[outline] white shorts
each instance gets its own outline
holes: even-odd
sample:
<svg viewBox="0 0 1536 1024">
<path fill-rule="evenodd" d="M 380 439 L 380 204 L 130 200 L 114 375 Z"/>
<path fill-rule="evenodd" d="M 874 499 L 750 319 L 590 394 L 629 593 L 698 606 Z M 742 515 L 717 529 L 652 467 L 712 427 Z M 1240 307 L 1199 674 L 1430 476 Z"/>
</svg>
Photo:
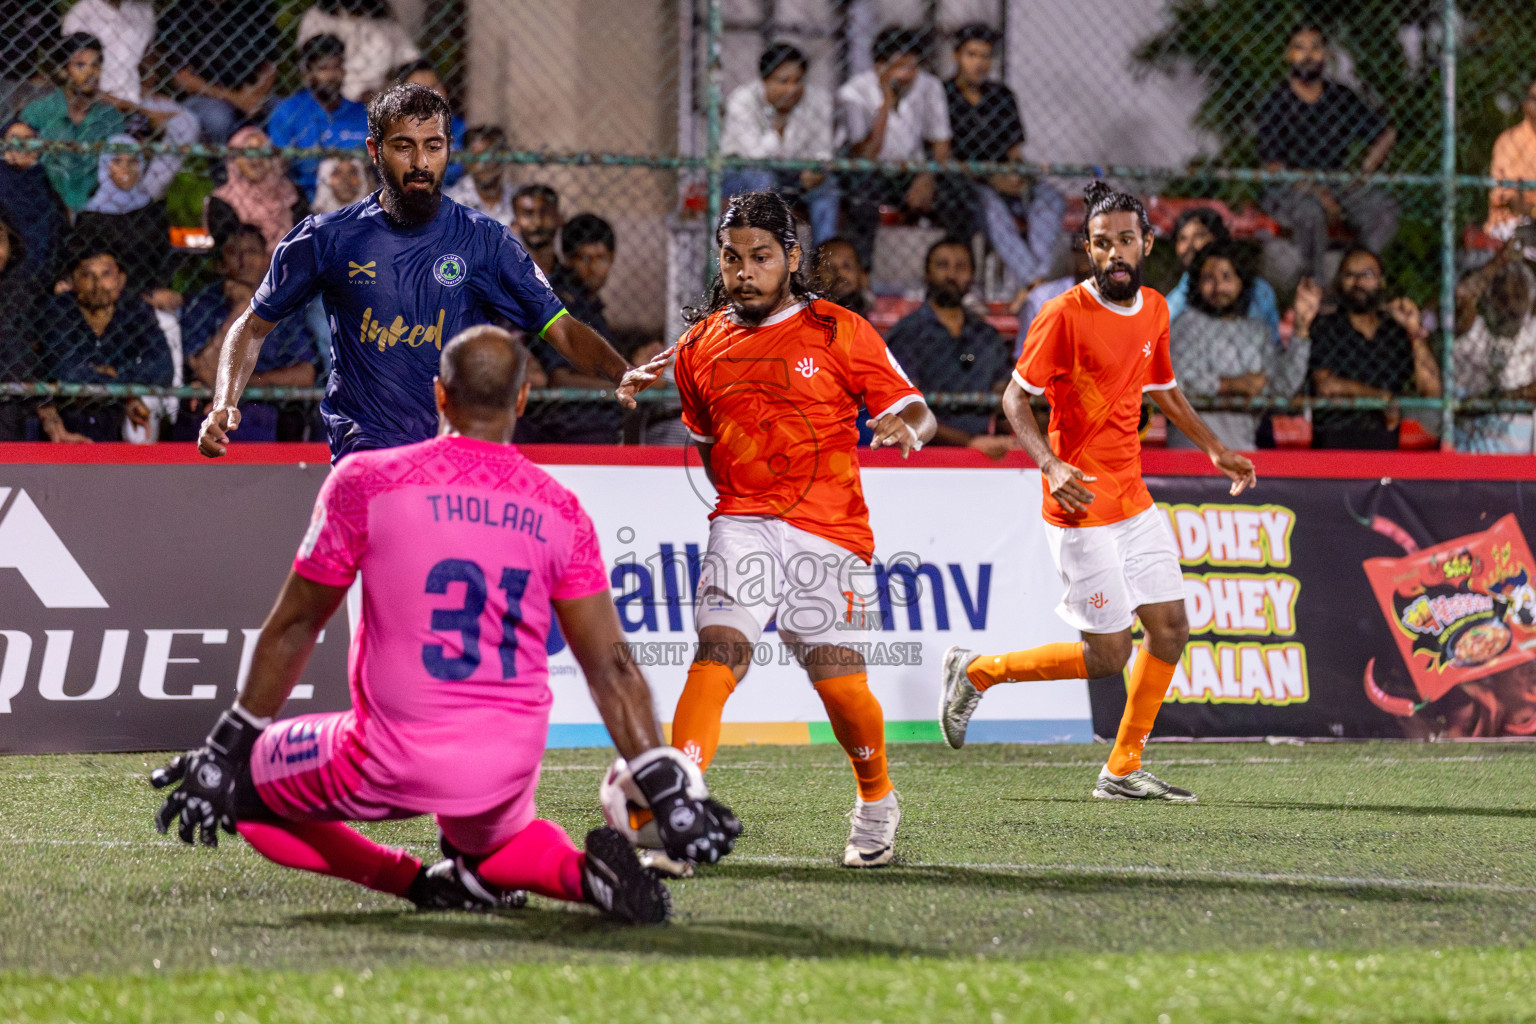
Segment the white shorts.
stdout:
<svg viewBox="0 0 1536 1024">
<path fill-rule="evenodd" d="M 1056 610 L 1060 617 L 1077 630 L 1090 633 L 1116 633 L 1132 627 L 1137 609 L 1143 605 L 1185 600 L 1183 575 L 1174 541 L 1165 514 L 1154 506 L 1128 519 L 1107 525 L 1065 528 L 1046 522 L 1046 535 L 1057 570 L 1067 590 Z"/>
<path fill-rule="evenodd" d="M 878 598 L 873 569 L 859 556 L 838 545 L 772 517 L 719 517 L 711 521 L 707 552 L 701 564 L 695 610 L 696 627 L 725 626 L 741 632 L 749 643 L 757 643 L 766 625 L 777 616 L 777 629 L 786 641 L 797 640 L 809 645 L 862 641 L 867 630 L 878 627 Z"/>
</svg>

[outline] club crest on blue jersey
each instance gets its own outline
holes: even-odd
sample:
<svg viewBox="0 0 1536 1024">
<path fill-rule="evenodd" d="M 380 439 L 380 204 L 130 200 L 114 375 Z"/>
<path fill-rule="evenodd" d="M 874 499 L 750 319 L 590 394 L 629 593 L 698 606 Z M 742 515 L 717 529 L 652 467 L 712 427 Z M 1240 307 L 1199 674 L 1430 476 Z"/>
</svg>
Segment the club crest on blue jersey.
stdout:
<svg viewBox="0 0 1536 1024">
<path fill-rule="evenodd" d="M 466 279 L 468 271 L 466 262 L 459 256 L 455 254 L 445 254 L 436 261 L 433 268 L 433 275 L 440 284 L 446 287 L 453 287 L 459 285 Z"/>
</svg>

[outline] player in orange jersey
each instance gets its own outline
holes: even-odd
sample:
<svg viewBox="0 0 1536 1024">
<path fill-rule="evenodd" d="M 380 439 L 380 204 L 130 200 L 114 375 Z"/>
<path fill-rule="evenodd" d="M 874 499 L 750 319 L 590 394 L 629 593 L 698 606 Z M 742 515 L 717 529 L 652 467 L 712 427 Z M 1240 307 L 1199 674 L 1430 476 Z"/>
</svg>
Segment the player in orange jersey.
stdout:
<svg viewBox="0 0 1536 1024">
<path fill-rule="evenodd" d="M 1140 200 L 1095 181 L 1087 188 L 1084 243 L 1093 263 L 1093 277 L 1047 303 L 1030 327 L 1002 405 L 1021 443 L 1042 470 L 1045 528 L 1055 564 L 1067 590 L 1056 612 L 1083 635 L 1080 643 L 1058 643 L 992 657 L 951 646 L 944 656 L 940 720 L 948 745 L 961 748 L 971 716 L 988 687 L 1005 682 L 1108 677 L 1122 672 L 1132 653 L 1132 624 L 1139 616 L 1146 636 L 1130 670 L 1126 706 L 1113 749 L 1091 795 L 1098 798 L 1194 802 L 1196 796 L 1141 769 L 1141 754 L 1188 637 L 1182 574 L 1173 538 L 1142 479 L 1137 429 L 1143 394 L 1149 392 L 1167 417 L 1230 478 L 1233 496 L 1257 482 L 1252 461 L 1226 447 L 1210 432 L 1176 385 L 1169 354 L 1169 317 L 1163 296 L 1141 285 L 1142 266 L 1153 245 L 1151 226 Z M 1031 394 L 1045 396 L 1050 405 L 1049 442 L 1040 433 L 1028 402 Z"/>
<path fill-rule="evenodd" d="M 704 309 L 690 310 L 692 326 L 675 348 L 675 374 L 685 425 L 699 446 L 702 464 L 718 495 L 698 584 L 695 620 L 700 642 L 673 720 L 672 743 L 707 768 L 719 741 L 723 706 L 750 666 L 752 650 L 770 619 L 809 675 L 857 777 L 858 793 L 844 865 L 869 868 L 890 862 L 899 811 L 886 766 L 883 711 L 868 686 L 862 654 L 853 646 L 879 625 L 870 564 L 875 550 L 859 476 L 856 421 L 861 401 L 871 414 L 872 447 L 897 446 L 905 456 L 933 437 L 937 421 L 868 321 L 808 292 L 791 210 L 771 191 L 737 195 L 722 215 L 716 234 L 721 270 Z"/>
</svg>

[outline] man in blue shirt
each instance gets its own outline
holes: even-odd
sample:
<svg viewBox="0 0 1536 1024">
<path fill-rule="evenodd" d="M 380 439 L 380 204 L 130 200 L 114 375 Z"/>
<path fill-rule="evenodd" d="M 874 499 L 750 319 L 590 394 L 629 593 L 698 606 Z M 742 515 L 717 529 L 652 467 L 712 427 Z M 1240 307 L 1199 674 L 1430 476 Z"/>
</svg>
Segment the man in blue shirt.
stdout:
<svg viewBox="0 0 1536 1024">
<path fill-rule="evenodd" d="M 499 318 L 545 339 L 582 371 L 614 381 L 618 400 L 633 407 L 633 394 L 655 380 L 659 364 L 633 369 L 604 339 L 568 315 L 541 272 L 504 226 L 441 195 L 449 153 L 450 107 L 439 95 L 420 85 L 402 83 L 385 90 L 370 103 L 367 147 L 383 187 L 362 202 L 302 222 L 276 247 L 272 265 L 246 311 L 231 328 L 220 359 L 213 407 L 202 427 L 198 449 L 209 458 L 225 454 L 229 432 L 239 425 L 238 401 L 259 356 L 262 342 L 278 321 L 300 312 L 315 294 L 321 295 L 331 332 L 333 368 L 320 409 L 334 461 L 355 450 L 393 447 L 428 439 L 437 433 L 438 418 L 432 388 L 443 344 L 465 328 Z"/>
<path fill-rule="evenodd" d="M 344 74 L 345 45 L 340 38 L 325 33 L 308 39 L 301 50 L 301 64 L 307 88 L 279 104 L 268 123 L 268 134 L 275 146 L 361 148 L 369 134 L 367 110 L 362 104 L 344 98 L 341 91 Z M 313 201 L 319 161 L 316 157 L 291 161 L 291 176 Z"/>
</svg>

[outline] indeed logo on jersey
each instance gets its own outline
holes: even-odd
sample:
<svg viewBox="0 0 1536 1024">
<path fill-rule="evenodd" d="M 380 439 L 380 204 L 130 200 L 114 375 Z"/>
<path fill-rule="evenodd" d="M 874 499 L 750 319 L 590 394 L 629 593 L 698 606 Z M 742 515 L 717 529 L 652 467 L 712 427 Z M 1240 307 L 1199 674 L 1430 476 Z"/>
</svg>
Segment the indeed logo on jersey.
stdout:
<svg viewBox="0 0 1536 1024">
<path fill-rule="evenodd" d="M 387 326 L 373 315 L 373 311 L 370 306 L 363 313 L 359 336 L 361 344 L 367 346 L 376 344 L 380 352 L 401 343 L 413 348 L 431 344 L 440 350 L 444 339 L 443 335 L 446 313 L 445 309 L 440 309 L 436 324 L 408 326 L 401 315 L 397 315 L 393 322 Z"/>
</svg>

